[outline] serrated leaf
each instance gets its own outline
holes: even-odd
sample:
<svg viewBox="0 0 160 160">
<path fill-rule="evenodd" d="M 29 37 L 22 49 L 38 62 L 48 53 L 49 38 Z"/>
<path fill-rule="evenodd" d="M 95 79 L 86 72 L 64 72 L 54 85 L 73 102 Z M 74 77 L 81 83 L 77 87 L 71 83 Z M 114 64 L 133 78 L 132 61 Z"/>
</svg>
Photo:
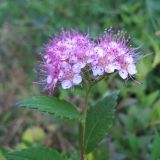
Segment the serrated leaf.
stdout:
<svg viewBox="0 0 160 160">
<path fill-rule="evenodd" d="M 103 138 L 105 137 L 112 125 L 113 118 L 113 114 L 115 110 L 116 102 L 118 94 L 118 92 L 114 92 L 106 96 L 97 102 L 94 106 L 90 108 L 87 114 L 86 122 L 85 135 L 85 152 L 88 153 L 94 150 L 94 149 Z"/>
<path fill-rule="evenodd" d="M 43 112 L 47 112 L 51 114 L 55 114 L 55 115 L 63 118 L 76 119 L 81 119 L 81 114 L 79 113 L 74 105 L 64 100 L 60 100 L 60 99 L 54 97 L 44 96 L 37 96 L 29 99 L 18 102 L 17 105 L 21 107 L 24 107 L 32 109 L 37 109 L 39 111 Z"/>
<path fill-rule="evenodd" d="M 7 159 L 8 160 L 64 160 L 64 159 L 58 151 L 57 153 L 57 151 L 50 148 L 38 147 L 31 147 L 33 148 L 24 149 L 20 151 L 11 152 L 6 155 Z"/>
</svg>

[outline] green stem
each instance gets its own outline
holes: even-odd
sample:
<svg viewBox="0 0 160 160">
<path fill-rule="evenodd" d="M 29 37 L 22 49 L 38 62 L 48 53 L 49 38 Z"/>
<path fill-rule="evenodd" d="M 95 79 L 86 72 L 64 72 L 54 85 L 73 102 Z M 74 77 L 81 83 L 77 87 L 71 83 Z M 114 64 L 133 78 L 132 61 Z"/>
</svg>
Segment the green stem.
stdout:
<svg viewBox="0 0 160 160">
<path fill-rule="evenodd" d="M 91 87 L 90 85 L 86 84 L 86 92 L 84 106 L 82 110 L 82 112 L 83 120 L 81 121 L 80 128 L 81 135 L 80 150 L 80 160 L 85 160 L 85 140 L 84 142 L 85 138 L 84 140 L 85 136 L 85 127 L 86 119 L 88 102 L 89 95 Z"/>
<path fill-rule="evenodd" d="M 100 81 L 107 77 L 107 74 L 105 74 L 102 76 L 94 82 L 90 84 L 93 86 L 94 86 Z"/>
</svg>

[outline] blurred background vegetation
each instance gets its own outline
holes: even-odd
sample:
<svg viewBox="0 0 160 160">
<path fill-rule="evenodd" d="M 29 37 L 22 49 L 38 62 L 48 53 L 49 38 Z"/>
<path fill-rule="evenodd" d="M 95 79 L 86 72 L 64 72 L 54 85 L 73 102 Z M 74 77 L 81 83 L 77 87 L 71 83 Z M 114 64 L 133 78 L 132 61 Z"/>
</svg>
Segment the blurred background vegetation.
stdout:
<svg viewBox="0 0 160 160">
<path fill-rule="evenodd" d="M 43 46 L 54 34 L 58 34 L 62 28 L 68 29 L 75 28 L 83 32 L 88 32 L 94 37 L 103 34 L 104 29 L 111 27 L 124 30 L 132 37 L 133 46 L 140 46 L 139 52 L 144 57 L 138 61 L 138 73 L 135 80 L 130 80 L 125 82 L 117 76 L 113 75 L 108 79 L 99 83 L 94 89 L 91 96 L 96 99 L 103 95 L 107 91 L 120 89 L 120 94 L 119 101 L 116 112 L 116 117 L 113 128 L 107 138 L 93 154 L 88 155 L 88 160 L 156 160 L 160 159 L 160 0 L 92 0 L 0 0 L 0 160 L 3 159 L 2 154 L 8 149 L 20 149 L 39 144 L 56 148 L 60 151 L 64 151 L 69 150 L 72 154 L 76 145 L 76 138 L 77 129 L 74 123 L 66 120 L 65 125 L 61 120 L 54 117 L 28 110 L 16 109 L 15 102 L 19 99 L 39 94 L 41 88 L 33 83 L 36 79 L 36 74 L 35 70 L 39 56 Z M 77 104 L 81 105 L 83 93 L 80 87 L 67 91 L 58 89 L 56 95 L 62 98 L 70 99 Z"/>
</svg>

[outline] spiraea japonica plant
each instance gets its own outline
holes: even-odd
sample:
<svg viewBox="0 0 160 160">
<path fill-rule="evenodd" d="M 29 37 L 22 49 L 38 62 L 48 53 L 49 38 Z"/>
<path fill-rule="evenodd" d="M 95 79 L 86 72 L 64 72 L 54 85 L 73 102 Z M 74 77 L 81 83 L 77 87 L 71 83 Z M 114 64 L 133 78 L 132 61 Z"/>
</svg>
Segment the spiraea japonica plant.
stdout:
<svg viewBox="0 0 160 160">
<path fill-rule="evenodd" d="M 62 118 L 67 118 L 76 121 L 79 126 L 79 130 L 77 144 L 79 141 L 79 147 L 75 149 L 80 160 L 86 160 L 87 156 L 86 155 L 93 151 L 101 141 L 105 138 L 111 127 L 114 115 L 115 107 L 117 102 L 118 92 L 114 91 L 106 94 L 92 106 L 88 105 L 88 101 L 90 97 L 90 93 L 92 92 L 92 87 L 96 85 L 101 80 L 107 78 L 114 72 L 118 74 L 123 79 L 133 78 L 137 72 L 136 68 L 137 50 L 136 48 L 132 48 L 129 44 L 131 38 L 126 38 L 125 33 L 120 31 L 114 32 L 111 28 L 105 31 L 103 36 L 93 41 L 91 37 L 87 34 L 83 34 L 74 30 L 68 31 L 64 31 L 58 36 L 53 37 L 45 47 L 42 56 L 42 61 L 39 67 L 39 71 L 41 78 L 38 82 L 44 86 L 43 92 L 48 93 L 48 96 L 36 96 L 29 99 L 18 102 L 18 106 L 37 110 L 42 112 L 46 112 Z M 13 160 L 67 160 L 71 159 L 63 156 L 58 152 L 50 148 L 38 147 L 33 147 L 25 150 L 12 152 L 7 155 L 8 159 Z M 80 85 L 83 89 L 85 94 L 83 107 L 79 110 L 75 105 L 65 100 L 60 99 L 53 96 L 57 86 L 61 86 L 64 89 L 69 89 L 77 86 Z"/>
</svg>

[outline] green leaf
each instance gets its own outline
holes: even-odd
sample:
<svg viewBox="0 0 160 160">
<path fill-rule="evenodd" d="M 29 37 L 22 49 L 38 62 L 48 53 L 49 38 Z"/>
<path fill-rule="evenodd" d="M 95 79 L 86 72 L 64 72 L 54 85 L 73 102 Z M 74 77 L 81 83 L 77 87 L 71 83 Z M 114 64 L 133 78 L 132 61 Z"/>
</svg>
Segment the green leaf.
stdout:
<svg viewBox="0 0 160 160">
<path fill-rule="evenodd" d="M 87 155 L 87 157 L 88 159 L 86 160 L 109 160 L 109 147 L 107 143 L 106 142 L 102 144 L 100 145 L 102 146 L 100 146 L 95 150 Z"/>
<path fill-rule="evenodd" d="M 152 153 L 151 154 L 152 160 L 156 160 L 160 159 L 160 151 L 159 153 L 160 145 L 160 136 L 156 136 L 154 139 L 153 145 L 152 148 Z"/>
<path fill-rule="evenodd" d="M 52 148 L 37 147 L 34 147 L 26 149 L 19 151 L 11 152 L 6 155 L 7 159 L 8 160 L 64 160 L 64 159 L 60 153 L 55 150 L 51 149 Z"/>
<path fill-rule="evenodd" d="M 51 114 L 55 114 L 55 115 L 63 118 L 76 119 L 81 119 L 81 114 L 79 113 L 74 105 L 64 100 L 61 100 L 54 97 L 44 96 L 37 96 L 29 99 L 18 102 L 17 105 L 22 107 L 26 107 L 32 109 L 36 109 L 42 112 L 47 112 Z"/>
<path fill-rule="evenodd" d="M 8 153 L 8 149 L 0 147 L 0 160 L 6 160 L 5 154 L 6 155 Z"/>
<path fill-rule="evenodd" d="M 78 155 L 76 153 L 72 153 L 70 158 L 68 159 L 71 160 L 79 160 Z"/>
<path fill-rule="evenodd" d="M 0 160 L 6 160 L 6 158 L 5 158 L 3 153 L 0 151 Z"/>
<path fill-rule="evenodd" d="M 87 153 L 91 152 L 106 135 L 109 131 L 110 127 L 111 129 L 113 118 L 113 114 L 115 110 L 116 102 L 118 94 L 118 92 L 114 92 L 106 96 L 100 100 L 92 107 L 90 109 L 87 114 L 86 122 L 85 135 L 85 152 Z"/>
</svg>

